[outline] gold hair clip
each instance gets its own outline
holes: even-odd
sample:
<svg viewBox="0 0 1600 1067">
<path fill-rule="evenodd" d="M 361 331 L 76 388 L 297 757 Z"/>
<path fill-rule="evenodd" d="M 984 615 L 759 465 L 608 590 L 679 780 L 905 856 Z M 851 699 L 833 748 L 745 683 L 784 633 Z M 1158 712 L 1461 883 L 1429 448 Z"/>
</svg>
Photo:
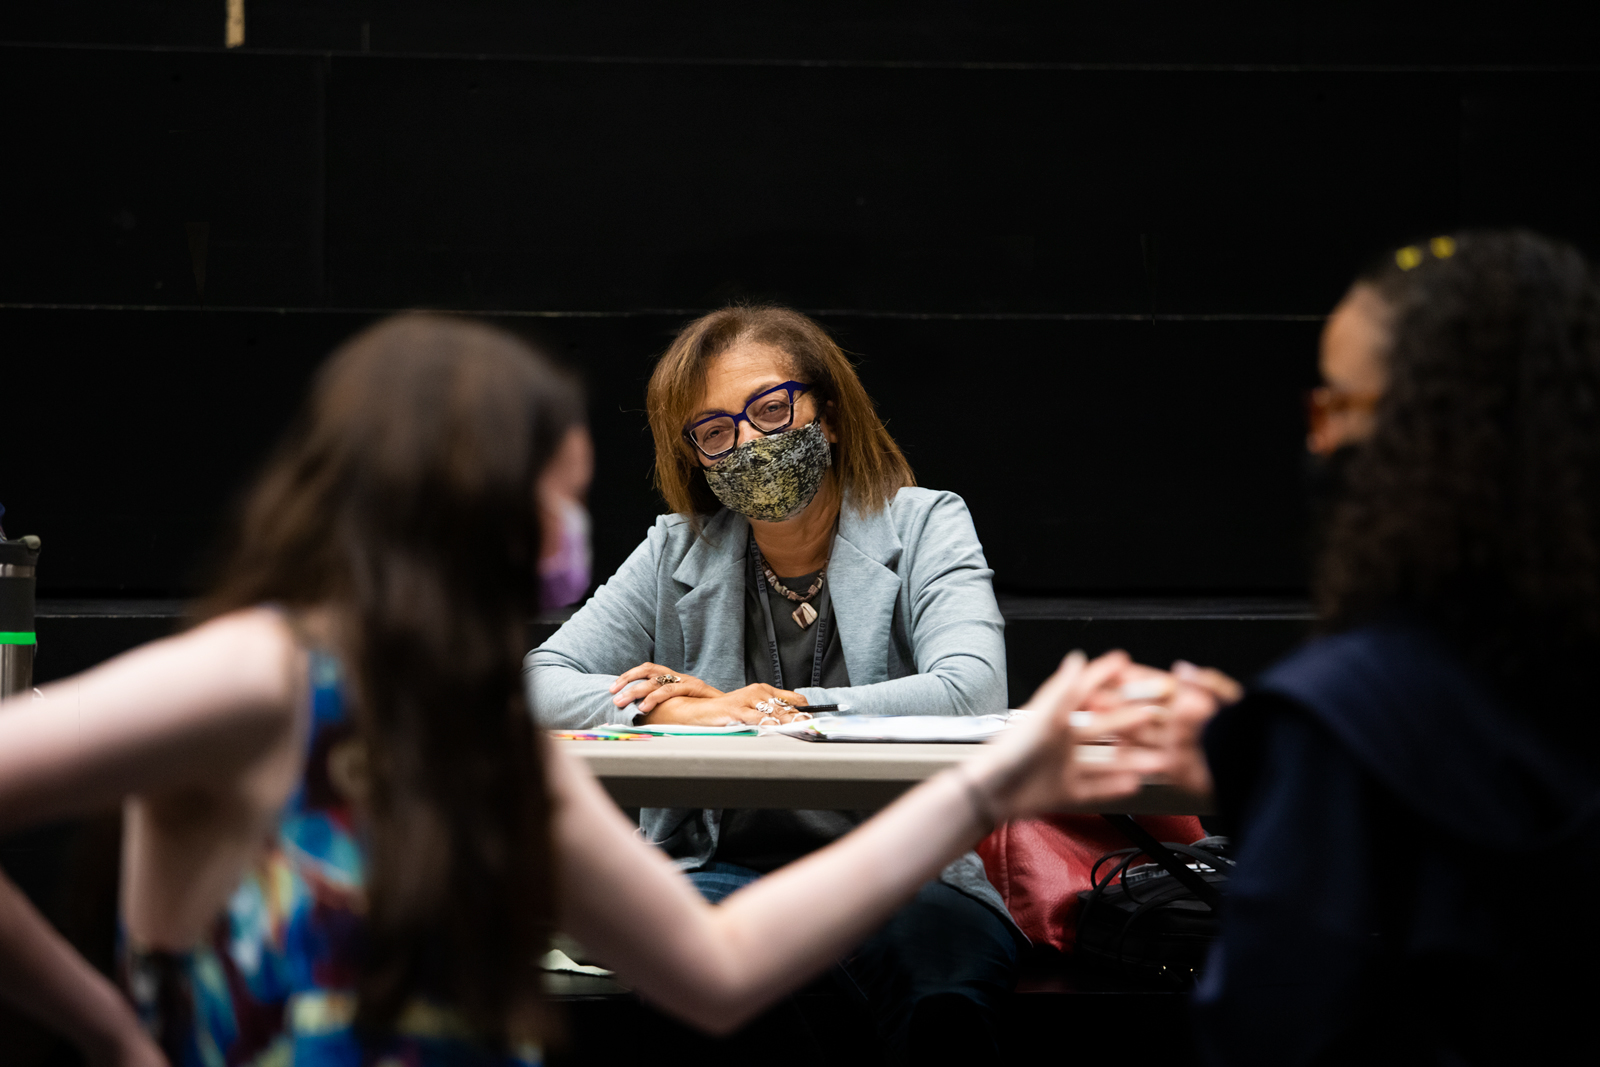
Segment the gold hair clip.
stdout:
<svg viewBox="0 0 1600 1067">
<path fill-rule="evenodd" d="M 1425 257 L 1424 249 L 1415 245 L 1408 245 L 1397 250 L 1394 255 L 1397 266 L 1403 271 L 1408 271 L 1420 265 Z M 1447 259 L 1454 255 L 1457 249 L 1457 245 L 1454 239 L 1448 236 L 1436 236 L 1427 243 L 1427 249 L 1436 259 Z"/>
</svg>

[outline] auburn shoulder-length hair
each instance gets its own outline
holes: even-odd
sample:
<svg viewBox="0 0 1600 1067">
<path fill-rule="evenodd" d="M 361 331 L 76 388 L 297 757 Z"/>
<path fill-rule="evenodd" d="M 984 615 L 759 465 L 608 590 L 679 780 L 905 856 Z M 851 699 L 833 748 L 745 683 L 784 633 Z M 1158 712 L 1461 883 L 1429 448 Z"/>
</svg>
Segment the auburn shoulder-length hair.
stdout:
<svg viewBox="0 0 1600 1067">
<path fill-rule="evenodd" d="M 245 499 L 216 583 L 194 613 L 201 619 L 260 604 L 332 610 L 368 778 L 362 823 L 367 844 L 367 905 L 359 966 L 357 1027 L 379 1033 L 392 1025 L 412 997 L 437 998 L 460 1012 L 483 1034 L 513 1042 L 536 1038 L 544 1027 L 537 961 L 546 948 L 553 906 L 550 801 L 520 674 L 540 543 L 535 484 L 569 426 L 583 415 L 566 376 L 509 333 L 464 319 L 412 313 L 382 321 L 347 341 L 319 371 L 307 403 Z"/>
<path fill-rule="evenodd" d="M 648 386 L 647 409 L 655 446 L 655 482 L 670 511 L 696 519 L 711 514 L 721 506 L 706 481 L 698 457 L 682 433 L 702 400 L 709 363 L 740 342 L 771 345 L 789 356 L 791 378 L 809 385 L 835 432 L 834 470 L 853 506 L 864 511 L 880 511 L 900 488 L 916 485 L 914 475 L 905 456 L 889 434 L 848 358 L 825 330 L 807 316 L 782 306 L 731 306 L 705 315 L 686 326 L 658 361 Z"/>
</svg>

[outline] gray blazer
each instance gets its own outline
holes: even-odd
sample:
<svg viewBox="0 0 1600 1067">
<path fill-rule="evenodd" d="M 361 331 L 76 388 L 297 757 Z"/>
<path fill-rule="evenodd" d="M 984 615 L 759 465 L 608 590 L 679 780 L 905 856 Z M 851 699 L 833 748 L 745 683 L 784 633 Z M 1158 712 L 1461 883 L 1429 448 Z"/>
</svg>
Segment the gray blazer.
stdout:
<svg viewBox="0 0 1600 1067">
<path fill-rule="evenodd" d="M 827 571 L 832 608 L 851 682 L 849 689 L 799 688 L 811 703 L 848 703 L 853 714 L 983 714 L 1004 710 L 1007 697 L 1003 621 L 993 594 L 991 575 L 964 502 L 953 493 L 911 488 L 900 490 L 885 510 L 868 514 L 845 506 Z M 618 710 L 608 690 L 617 675 L 646 661 L 684 671 L 726 692 L 746 685 L 743 637 L 747 520 L 725 508 L 709 518 L 699 539 L 683 516 L 660 515 L 644 541 L 606 584 L 524 663 L 530 705 L 543 725 L 571 729 L 631 719 L 631 709 Z"/>
<path fill-rule="evenodd" d="M 993 592 L 991 575 L 964 502 L 956 494 L 906 487 L 879 513 L 861 513 L 846 501 L 827 571 L 833 611 L 851 683 L 847 689 L 798 688 L 810 703 L 847 703 L 854 714 L 982 715 L 1004 709 L 1007 695 L 1003 622 Z M 526 656 L 524 670 L 530 708 L 543 726 L 570 729 L 632 719 L 635 706 L 616 709 L 608 688 L 617 675 L 646 661 L 683 671 L 727 692 L 745 686 L 743 632 L 748 521 L 724 508 L 709 519 L 698 539 L 684 516 L 661 515 L 645 539 L 608 582 L 547 641 Z M 640 827 L 689 870 L 707 863 L 715 853 L 721 812 L 644 808 Z M 1006 914 L 975 853 L 969 853 L 945 870 L 942 880 Z"/>
</svg>

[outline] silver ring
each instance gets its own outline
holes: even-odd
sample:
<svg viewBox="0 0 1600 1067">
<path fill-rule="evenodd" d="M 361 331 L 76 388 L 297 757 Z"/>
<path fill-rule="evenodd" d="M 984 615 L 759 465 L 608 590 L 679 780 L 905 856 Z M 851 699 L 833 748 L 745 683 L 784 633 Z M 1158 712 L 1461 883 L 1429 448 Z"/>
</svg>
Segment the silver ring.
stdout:
<svg viewBox="0 0 1600 1067">
<path fill-rule="evenodd" d="M 791 717 L 791 721 L 798 721 L 809 720 L 813 718 L 812 713 L 802 710 L 796 710 Z"/>
<path fill-rule="evenodd" d="M 757 725 L 759 726 L 774 725 L 780 725 L 781 721 L 775 714 L 769 713 L 765 713 Z"/>
<path fill-rule="evenodd" d="M 792 708 L 793 706 L 790 702 L 778 697 L 772 697 L 772 702 L 777 705 L 784 708 Z"/>
<path fill-rule="evenodd" d="M 755 710 L 759 711 L 764 715 L 771 715 L 775 713 L 773 704 L 764 699 L 758 701 L 754 706 Z"/>
<path fill-rule="evenodd" d="M 681 677 L 674 674 L 664 673 L 655 676 L 651 679 L 659 685 L 675 684 L 682 681 Z"/>
</svg>

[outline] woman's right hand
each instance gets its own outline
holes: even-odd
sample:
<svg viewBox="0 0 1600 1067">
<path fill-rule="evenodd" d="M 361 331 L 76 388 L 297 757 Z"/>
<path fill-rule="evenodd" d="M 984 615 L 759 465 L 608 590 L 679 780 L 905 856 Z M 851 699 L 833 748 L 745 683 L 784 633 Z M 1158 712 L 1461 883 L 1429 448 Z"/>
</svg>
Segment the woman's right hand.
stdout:
<svg viewBox="0 0 1600 1067">
<path fill-rule="evenodd" d="M 651 724 L 675 724 L 717 726 L 739 723 L 757 724 L 769 714 L 775 714 L 780 721 L 789 721 L 797 711 L 803 711 L 808 701 L 802 694 L 759 683 L 730 692 L 704 697 L 662 695 L 675 686 L 662 686 L 640 702 L 641 722 Z M 760 700 L 775 704 L 775 712 L 767 713 L 757 709 L 756 705 Z M 775 703 L 780 699 L 791 706 L 790 711 Z"/>
</svg>

